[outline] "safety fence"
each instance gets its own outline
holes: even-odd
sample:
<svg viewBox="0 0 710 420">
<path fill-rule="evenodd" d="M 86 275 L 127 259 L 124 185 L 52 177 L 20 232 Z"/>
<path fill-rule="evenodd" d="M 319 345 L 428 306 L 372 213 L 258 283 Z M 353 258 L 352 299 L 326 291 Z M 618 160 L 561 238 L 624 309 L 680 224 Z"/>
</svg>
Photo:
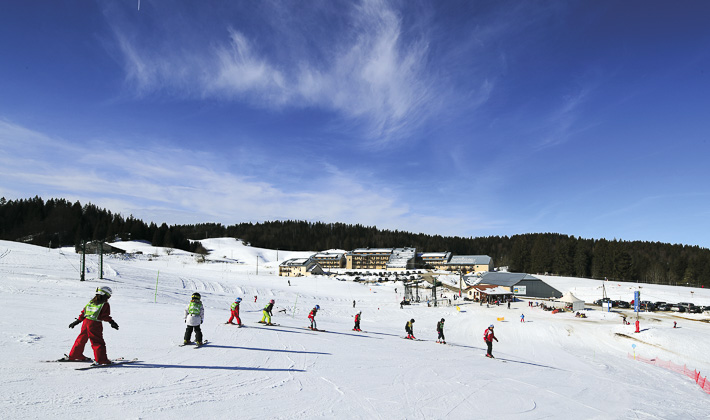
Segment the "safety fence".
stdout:
<svg viewBox="0 0 710 420">
<path fill-rule="evenodd" d="M 700 386 L 702 390 L 709 394 L 710 394 L 710 381 L 707 380 L 707 376 L 704 377 L 700 376 L 700 372 L 696 370 L 691 370 L 686 367 L 686 365 L 680 365 L 676 364 L 671 361 L 666 361 L 656 358 L 650 359 L 637 355 L 627 354 L 628 358 L 643 362 L 652 365 L 664 368 L 682 374 L 695 381 Z"/>
</svg>

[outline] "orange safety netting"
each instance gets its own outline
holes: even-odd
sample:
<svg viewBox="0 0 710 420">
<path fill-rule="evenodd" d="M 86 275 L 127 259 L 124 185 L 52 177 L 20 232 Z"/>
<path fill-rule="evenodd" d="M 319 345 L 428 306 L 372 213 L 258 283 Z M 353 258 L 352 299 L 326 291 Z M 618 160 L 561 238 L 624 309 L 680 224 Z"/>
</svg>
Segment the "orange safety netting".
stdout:
<svg viewBox="0 0 710 420">
<path fill-rule="evenodd" d="M 632 355 L 627 353 L 628 358 L 632 359 L 663 368 L 679 373 L 683 374 L 696 382 L 706 393 L 710 394 L 710 382 L 707 381 L 707 377 L 701 377 L 698 371 L 689 369 L 684 365 L 680 365 L 676 364 L 671 361 L 666 361 L 656 358 L 650 359 L 637 355 Z"/>
</svg>

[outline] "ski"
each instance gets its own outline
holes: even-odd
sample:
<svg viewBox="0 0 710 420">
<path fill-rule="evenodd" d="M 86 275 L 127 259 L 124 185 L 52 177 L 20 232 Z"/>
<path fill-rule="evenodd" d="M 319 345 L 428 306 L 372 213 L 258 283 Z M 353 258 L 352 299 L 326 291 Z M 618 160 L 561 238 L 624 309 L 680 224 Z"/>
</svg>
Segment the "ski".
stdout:
<svg viewBox="0 0 710 420">
<path fill-rule="evenodd" d="M 280 324 L 270 323 L 272 324 L 267 323 L 263 323 L 258 321 L 256 322 L 265 326 L 280 326 Z"/>
<path fill-rule="evenodd" d="M 186 346 L 191 345 L 199 347 L 196 342 L 195 342 L 189 341 L 191 342 L 179 344 L 178 346 L 182 347 Z M 210 341 L 208 340 L 204 340 L 202 344 L 203 345 L 208 343 Z"/>
<path fill-rule="evenodd" d="M 70 359 L 67 355 L 63 355 L 65 356 L 61 358 L 56 360 L 46 360 L 42 362 L 63 362 L 82 363 L 92 363 L 94 359 L 88 358 L 81 360 L 76 360 Z"/>
<path fill-rule="evenodd" d="M 239 328 L 245 327 L 244 326 L 244 324 L 237 324 L 226 322 L 223 324 L 228 325 L 233 325 Z"/>
<path fill-rule="evenodd" d="M 87 370 L 97 368 L 114 367 L 120 365 L 133 363 L 138 362 L 138 358 L 127 360 L 120 358 L 122 359 L 113 359 L 110 364 L 98 364 L 94 363 L 88 366 L 76 368 L 75 370 Z"/>
<path fill-rule="evenodd" d="M 312 331 L 324 332 L 328 332 L 325 330 L 319 329 L 307 327 L 304 328 Z"/>
<path fill-rule="evenodd" d="M 401 338 L 413 341 L 424 341 L 426 340 L 413 338 L 402 337 Z"/>
<path fill-rule="evenodd" d="M 209 342 L 209 340 L 205 340 L 200 344 L 195 343 L 195 344 L 194 348 L 196 349 L 204 346 L 208 344 Z"/>
</svg>

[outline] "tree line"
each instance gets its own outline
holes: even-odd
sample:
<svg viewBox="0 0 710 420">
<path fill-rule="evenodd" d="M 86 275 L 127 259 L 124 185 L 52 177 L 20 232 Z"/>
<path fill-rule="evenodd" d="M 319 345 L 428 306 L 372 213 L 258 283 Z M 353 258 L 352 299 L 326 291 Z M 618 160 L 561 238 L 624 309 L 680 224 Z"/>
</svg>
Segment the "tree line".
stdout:
<svg viewBox="0 0 710 420">
<path fill-rule="evenodd" d="M 539 233 L 508 236 L 468 237 L 431 235 L 353 224 L 298 221 L 269 221 L 257 223 L 242 223 L 226 226 L 216 223 L 208 223 L 185 225 L 148 224 L 131 216 L 127 218 L 90 204 L 71 203 L 63 199 L 43 200 L 37 197 L 31 199 L 12 200 L 0 199 L 0 239 L 16 241 L 54 247 L 77 245 L 86 240 L 147 240 L 154 246 L 163 246 L 194 252 L 205 252 L 198 240 L 206 238 L 223 237 L 238 238 L 254 246 L 272 249 L 311 251 L 334 249 L 413 247 L 419 252 L 451 252 L 456 255 L 490 255 L 497 267 L 507 266 L 510 271 L 527 273 L 642 282 L 660 284 L 690 285 L 710 287 L 710 250 L 696 246 L 654 242 L 590 239 L 554 233 Z"/>
<path fill-rule="evenodd" d="M 201 247 L 200 242 L 192 242 L 176 227 L 164 223 L 159 226 L 154 223 L 148 224 L 131 216 L 127 218 L 91 204 L 82 205 L 78 202 L 72 203 L 64 199 L 52 199 L 45 201 L 37 196 L 31 199 L 9 200 L 0 197 L 0 239 L 22 242 L 55 248 L 67 246 L 79 246 L 84 241 L 140 240 L 149 242 L 154 246 L 180 249 L 197 253 Z"/>
</svg>

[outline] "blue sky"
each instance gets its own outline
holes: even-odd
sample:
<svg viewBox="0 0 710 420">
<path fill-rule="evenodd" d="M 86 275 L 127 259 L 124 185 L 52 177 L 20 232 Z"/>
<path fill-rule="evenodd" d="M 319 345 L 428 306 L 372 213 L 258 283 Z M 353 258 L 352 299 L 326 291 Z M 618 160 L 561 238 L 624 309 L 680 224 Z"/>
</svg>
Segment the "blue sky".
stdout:
<svg viewBox="0 0 710 420">
<path fill-rule="evenodd" d="M 144 0 L 138 1 L 6 2 L 0 17 L 0 195 L 10 199 L 38 196 L 80 200 L 156 223 L 238 222 L 291 219 L 350 223 L 442 235 L 485 236 L 551 231 L 583 237 L 680 243 L 710 247 L 710 164 L 710 2 L 602 1 L 190 1 Z"/>
</svg>

